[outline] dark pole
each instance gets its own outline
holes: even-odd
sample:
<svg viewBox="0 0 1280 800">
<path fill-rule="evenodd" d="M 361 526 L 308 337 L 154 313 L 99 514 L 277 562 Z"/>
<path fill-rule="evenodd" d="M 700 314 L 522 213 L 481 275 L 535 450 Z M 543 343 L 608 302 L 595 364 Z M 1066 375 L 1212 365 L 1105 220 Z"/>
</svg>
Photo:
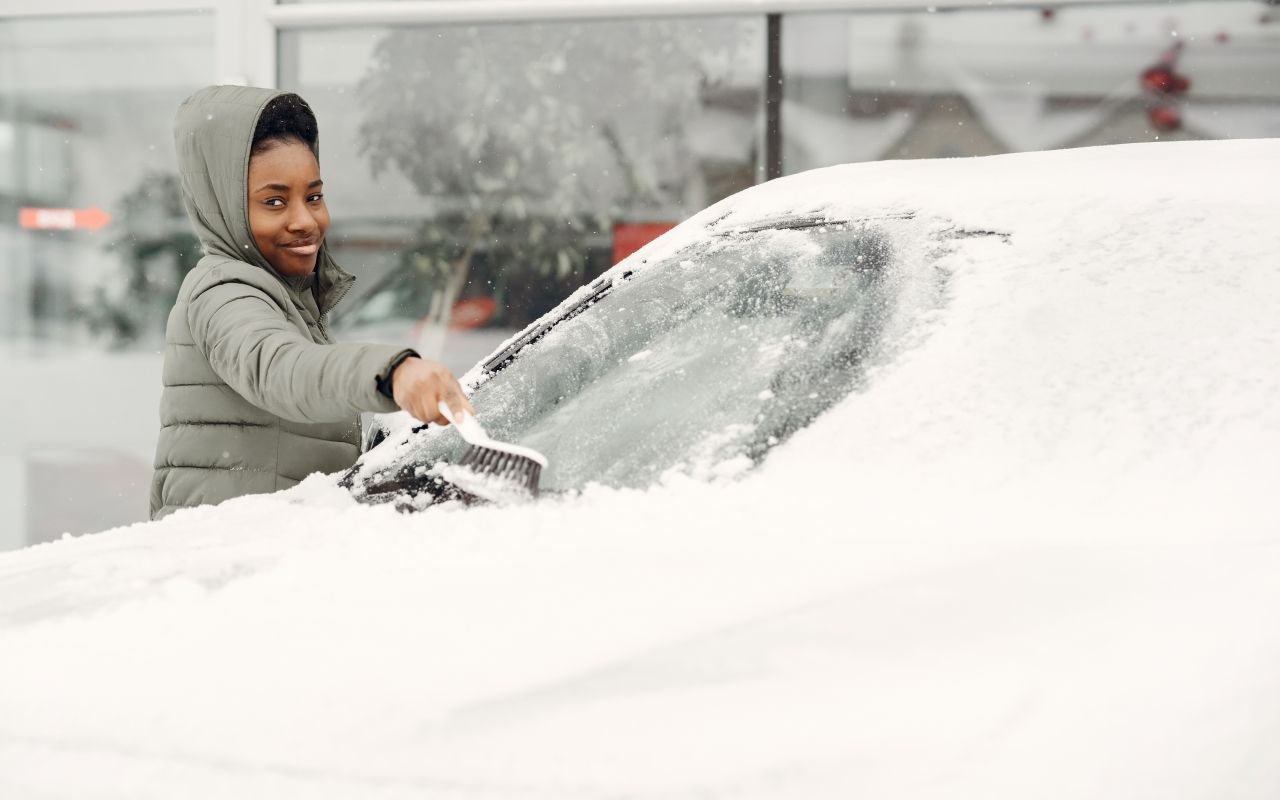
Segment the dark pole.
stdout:
<svg viewBox="0 0 1280 800">
<path fill-rule="evenodd" d="M 781 14 L 767 14 L 767 63 L 765 93 L 765 179 L 770 180 L 782 176 L 782 119 L 783 79 L 781 59 Z"/>
</svg>

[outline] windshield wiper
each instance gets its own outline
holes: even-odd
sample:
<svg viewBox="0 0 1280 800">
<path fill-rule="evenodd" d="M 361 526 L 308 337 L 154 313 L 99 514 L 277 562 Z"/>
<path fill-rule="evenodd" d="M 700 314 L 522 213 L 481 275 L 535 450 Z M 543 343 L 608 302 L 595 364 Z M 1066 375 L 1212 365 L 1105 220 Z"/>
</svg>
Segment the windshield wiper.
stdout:
<svg viewBox="0 0 1280 800">
<path fill-rule="evenodd" d="M 489 376 L 509 365 L 525 347 L 541 339 L 553 328 L 578 315 L 602 299 L 612 291 L 616 285 L 631 278 L 634 273 L 629 270 L 616 277 L 603 275 L 591 284 L 586 295 L 556 318 L 536 326 L 518 338 L 483 364 L 482 369 Z"/>
</svg>

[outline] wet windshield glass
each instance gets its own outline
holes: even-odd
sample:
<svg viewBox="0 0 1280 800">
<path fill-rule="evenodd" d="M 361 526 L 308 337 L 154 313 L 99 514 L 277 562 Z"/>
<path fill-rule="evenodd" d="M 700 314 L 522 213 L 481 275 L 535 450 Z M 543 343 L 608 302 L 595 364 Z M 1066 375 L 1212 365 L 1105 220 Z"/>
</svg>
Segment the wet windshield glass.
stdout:
<svg viewBox="0 0 1280 800">
<path fill-rule="evenodd" d="M 475 390 L 472 400 L 490 436 L 541 451 L 549 459 L 541 483 L 543 490 L 577 489 L 594 482 L 617 487 L 645 487 L 671 469 L 702 478 L 731 475 L 750 467 L 769 449 L 855 388 L 888 342 L 898 339 L 917 313 L 937 305 L 940 291 L 932 269 L 924 267 L 938 241 L 913 219 L 890 219 L 722 234 L 685 249 L 669 259 L 637 266 L 629 279 L 615 278 L 612 290 L 584 312 L 557 325 Z M 407 459 L 418 466 L 456 461 L 466 447 L 454 431 L 430 429 L 418 435 Z"/>
</svg>

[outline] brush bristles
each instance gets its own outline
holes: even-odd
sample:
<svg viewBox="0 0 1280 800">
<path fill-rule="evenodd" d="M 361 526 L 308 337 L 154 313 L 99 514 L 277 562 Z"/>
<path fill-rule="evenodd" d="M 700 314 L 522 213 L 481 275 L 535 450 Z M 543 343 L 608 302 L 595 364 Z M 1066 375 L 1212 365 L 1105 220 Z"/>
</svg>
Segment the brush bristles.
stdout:
<svg viewBox="0 0 1280 800">
<path fill-rule="evenodd" d="M 461 458 L 458 465 L 469 469 L 478 475 L 491 476 L 507 481 L 536 496 L 542 465 L 528 457 L 481 446 L 473 446 Z"/>
</svg>

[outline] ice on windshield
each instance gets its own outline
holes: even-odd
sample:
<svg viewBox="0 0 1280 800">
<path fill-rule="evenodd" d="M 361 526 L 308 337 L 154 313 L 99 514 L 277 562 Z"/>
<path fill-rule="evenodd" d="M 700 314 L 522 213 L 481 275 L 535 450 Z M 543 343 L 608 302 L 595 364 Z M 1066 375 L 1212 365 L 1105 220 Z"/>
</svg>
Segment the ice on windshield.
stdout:
<svg viewBox="0 0 1280 800">
<path fill-rule="evenodd" d="M 595 483 L 616 487 L 646 487 L 672 470 L 705 479 L 737 474 L 760 460 L 765 453 L 865 381 L 868 367 L 885 358 L 919 314 L 941 303 L 941 276 L 933 265 L 943 241 L 933 223 L 900 218 L 721 233 L 653 264 L 639 264 L 588 310 L 555 326 L 474 391 L 473 403 L 491 436 L 541 451 L 550 461 L 542 476 L 543 490 L 571 490 Z M 396 468 L 455 461 L 466 447 L 454 432 L 431 429 L 420 433 Z M 377 476 L 365 476 L 372 490 Z"/>
</svg>

